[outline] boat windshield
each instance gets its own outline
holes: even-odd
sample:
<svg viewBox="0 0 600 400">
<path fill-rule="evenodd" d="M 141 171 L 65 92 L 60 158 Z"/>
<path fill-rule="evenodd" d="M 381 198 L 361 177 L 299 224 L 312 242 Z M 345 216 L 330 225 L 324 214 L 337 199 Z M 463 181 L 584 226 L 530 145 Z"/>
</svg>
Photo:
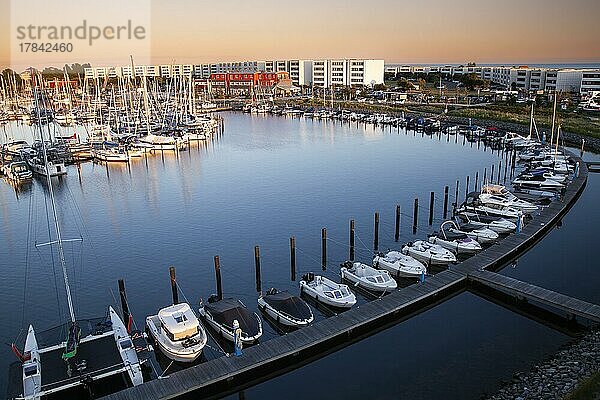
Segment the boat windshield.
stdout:
<svg viewBox="0 0 600 400">
<path fill-rule="evenodd" d="M 28 377 L 37 374 L 37 364 L 33 363 L 23 367 L 23 372 L 26 377 Z"/>
</svg>

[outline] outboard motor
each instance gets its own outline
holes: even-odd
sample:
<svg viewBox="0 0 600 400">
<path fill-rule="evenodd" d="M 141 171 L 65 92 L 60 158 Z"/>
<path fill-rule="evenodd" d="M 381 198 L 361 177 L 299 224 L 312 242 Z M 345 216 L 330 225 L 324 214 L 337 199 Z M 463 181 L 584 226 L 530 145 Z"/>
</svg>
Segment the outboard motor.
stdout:
<svg viewBox="0 0 600 400">
<path fill-rule="evenodd" d="M 309 272 L 305 274 L 304 274 L 302 278 L 304 281 L 308 283 L 313 281 L 314 279 L 314 274 L 313 272 Z"/>
<path fill-rule="evenodd" d="M 218 302 L 219 300 L 219 299 L 218 295 L 214 294 L 210 295 L 212 296 L 209 296 L 208 301 L 209 304 Z"/>
</svg>

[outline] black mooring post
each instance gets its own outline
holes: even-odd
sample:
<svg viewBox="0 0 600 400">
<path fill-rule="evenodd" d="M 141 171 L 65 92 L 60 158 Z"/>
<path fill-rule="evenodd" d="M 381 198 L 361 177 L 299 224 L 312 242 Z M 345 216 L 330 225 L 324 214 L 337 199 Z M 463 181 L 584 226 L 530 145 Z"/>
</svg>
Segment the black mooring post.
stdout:
<svg viewBox="0 0 600 400">
<path fill-rule="evenodd" d="M 493 163 L 491 166 L 490 183 L 493 184 L 494 180 L 494 176 L 495 166 Z"/>
<path fill-rule="evenodd" d="M 326 270 L 327 262 L 327 237 L 326 228 L 322 228 L 322 270 L 324 271 Z"/>
<path fill-rule="evenodd" d="M 413 218 L 413 234 L 415 234 L 417 230 L 418 218 L 418 199 L 417 197 L 414 201 Z"/>
<path fill-rule="evenodd" d="M 261 285 L 261 281 L 260 250 L 258 245 L 254 247 L 255 267 L 256 291 L 260 293 L 261 291 L 262 293 Z"/>
<path fill-rule="evenodd" d="M 351 221 L 350 219 L 349 238 L 349 259 L 350 261 L 354 261 L 355 257 L 355 221 L 353 218 Z"/>
<path fill-rule="evenodd" d="M 378 251 L 379 247 L 379 212 L 375 212 L 374 219 L 374 251 Z"/>
<path fill-rule="evenodd" d="M 179 303 L 178 298 L 178 290 L 177 286 L 176 279 L 175 267 L 171 266 L 169 268 L 170 278 L 172 293 L 172 301 L 174 305 L 178 304 Z"/>
<path fill-rule="evenodd" d="M 130 313 L 129 310 L 128 306 L 126 293 L 124 281 L 123 279 L 119 279 L 118 282 L 119 291 L 122 311 L 123 321 L 128 328 L 129 328 Z"/>
<path fill-rule="evenodd" d="M 433 192 L 430 192 L 429 214 L 429 225 L 431 226 L 433 223 L 433 216 L 434 206 L 435 196 L 435 192 L 431 191 Z"/>
<path fill-rule="evenodd" d="M 396 205 L 395 224 L 395 241 L 398 242 L 399 240 L 400 228 L 400 224 L 401 220 L 400 219 L 401 213 L 401 209 L 400 205 Z"/>
<path fill-rule="evenodd" d="M 497 182 L 499 185 L 501 178 L 502 161 L 502 159 L 500 159 L 499 164 L 497 176 Z"/>
<path fill-rule="evenodd" d="M 487 172 L 487 168 L 484 168 L 484 176 L 482 181 L 482 185 L 485 185 L 486 184 Z"/>
<path fill-rule="evenodd" d="M 222 284 L 220 269 L 220 260 L 218 255 L 217 255 L 215 256 L 214 257 L 214 264 L 216 280 L 217 292 L 217 296 L 218 300 L 222 300 L 223 297 Z"/>
<path fill-rule="evenodd" d="M 469 190 L 470 182 L 469 184 L 470 178 L 470 176 L 467 176 L 466 179 L 465 195 L 465 199 L 468 195 Z"/>
<path fill-rule="evenodd" d="M 506 182 L 507 175 L 507 171 L 509 162 L 507 160 L 504 165 L 505 165 L 504 170 L 504 172 L 503 181 Z"/>
<path fill-rule="evenodd" d="M 449 188 L 448 186 L 445 186 L 444 191 L 444 195 L 443 214 L 443 218 L 446 219 L 447 217 L 448 206 Z"/>
<path fill-rule="evenodd" d="M 455 200 L 455 205 L 458 206 L 459 198 L 459 180 L 457 180 L 456 183 Z"/>
<path fill-rule="evenodd" d="M 478 188 L 479 174 L 477 170 L 475 177 L 474 190 L 474 191 L 478 191 Z"/>
<path fill-rule="evenodd" d="M 291 276 L 291 280 L 294 281 L 296 280 L 296 252 L 295 237 L 293 236 L 291 237 L 290 238 L 290 256 Z"/>
</svg>

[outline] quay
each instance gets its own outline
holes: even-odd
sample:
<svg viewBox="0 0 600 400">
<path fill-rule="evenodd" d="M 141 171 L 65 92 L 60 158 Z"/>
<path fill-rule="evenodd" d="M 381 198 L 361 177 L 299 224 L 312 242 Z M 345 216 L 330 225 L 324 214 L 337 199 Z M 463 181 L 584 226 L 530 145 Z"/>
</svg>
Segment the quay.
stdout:
<svg viewBox="0 0 600 400">
<path fill-rule="evenodd" d="M 501 292 L 506 296 L 521 301 L 541 304 L 552 309 L 552 315 L 563 313 L 571 322 L 576 316 L 595 322 L 600 322 L 600 307 L 562 294 L 495 273 L 517 258 L 543 238 L 562 218 L 575 203 L 585 188 L 588 176 L 587 164 L 576 158 L 580 165 L 578 174 L 567 188 L 561 200 L 552 203 L 532 219 L 520 232 L 512 234 L 474 256 L 417 284 L 409 286 L 350 310 L 303 328 L 245 349 L 241 357 L 223 356 L 132 388 L 104 397 L 105 400 L 137 399 L 165 399 L 194 397 L 211 398 L 229 394 L 294 369 L 411 317 L 465 291 L 472 290 L 476 294 L 486 289 Z"/>
</svg>

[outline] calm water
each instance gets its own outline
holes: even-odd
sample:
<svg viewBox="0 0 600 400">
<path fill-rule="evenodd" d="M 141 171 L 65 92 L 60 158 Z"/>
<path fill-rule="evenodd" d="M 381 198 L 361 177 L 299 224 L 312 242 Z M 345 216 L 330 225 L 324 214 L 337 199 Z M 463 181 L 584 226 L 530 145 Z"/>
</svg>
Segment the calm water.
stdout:
<svg viewBox="0 0 600 400">
<path fill-rule="evenodd" d="M 449 184 L 452 202 L 456 179 L 460 179 L 460 197 L 464 197 L 464 177 L 471 174 L 471 187 L 475 173 L 498 163 L 503 156 L 454 137 L 429 137 L 388 128 L 230 113 L 225 115 L 225 132 L 222 137 L 178 155 L 151 156 L 124 166 L 84 163 L 79 174 L 75 166 L 54 186 L 65 238 L 84 237 L 84 242 L 65 245 L 78 317 L 100 316 L 115 299 L 117 278 L 125 278 L 130 304 L 138 323 L 171 301 L 167 266 L 176 266 L 179 285 L 191 305 L 214 292 L 213 255 L 220 254 L 225 294 L 237 297 L 256 310 L 253 246 L 261 245 L 263 286 L 297 291 L 297 283 L 290 281 L 288 241 L 291 234 L 297 237 L 298 273 L 320 269 L 320 229 L 328 227 L 328 276 L 337 279 L 337 265 L 347 257 L 347 220 L 356 219 L 357 257 L 369 262 L 373 237 L 373 212 L 381 212 L 380 248 L 394 247 L 392 221 L 396 203 L 403 209 L 401 240 L 408 241 L 434 230 L 427 225 L 429 191 L 436 191 L 435 218 L 441 220 L 443 187 Z M 568 341 L 567 337 L 467 293 L 401 324 L 293 372 L 245 391 L 248 399 L 281 396 L 286 387 L 320 381 L 322 397 L 433 398 L 478 398 L 481 393 L 493 390 L 515 370 L 527 368 Z M 49 247 L 36 249 L 34 244 L 49 240 L 45 210 L 46 187 L 37 179 L 17 194 L 12 187 L 0 181 L 0 229 L 2 285 L 0 296 L 0 338 L 7 344 L 22 336 L 31 321 L 39 331 L 63 322 L 66 310 L 60 275 L 54 275 Z M 583 197 L 557 230 L 520 260 L 516 269 L 505 272 L 590 300 L 600 301 L 594 287 L 600 279 L 600 273 L 580 255 L 576 266 L 556 256 L 568 252 L 568 243 L 579 239 L 592 211 L 599 182 L 592 176 Z M 420 197 L 420 225 L 416 237 L 411 233 L 412 204 L 415 197 Z M 7 346 L 0 357 L 0 377 L 5 378 L 8 364 L 15 359 Z M 12 137 L 31 136 L 29 126 L 9 131 Z M 266 323 L 263 341 L 277 334 Z M 364 384 L 347 376 L 367 372 Z M 207 349 L 208 357 L 219 355 Z"/>
</svg>

